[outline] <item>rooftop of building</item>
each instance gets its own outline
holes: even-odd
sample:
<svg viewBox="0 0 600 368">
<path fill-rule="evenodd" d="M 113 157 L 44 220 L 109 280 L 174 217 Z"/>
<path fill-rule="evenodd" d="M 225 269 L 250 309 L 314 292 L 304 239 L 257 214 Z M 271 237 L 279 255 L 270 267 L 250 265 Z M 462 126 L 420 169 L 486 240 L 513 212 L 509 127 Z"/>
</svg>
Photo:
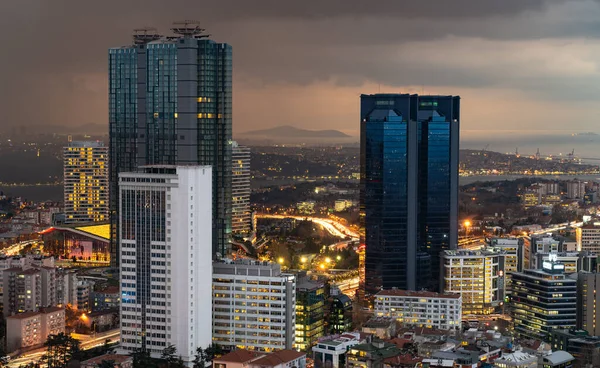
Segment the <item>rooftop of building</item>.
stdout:
<svg viewBox="0 0 600 368">
<path fill-rule="evenodd" d="M 570 362 L 574 360 L 574 358 L 570 353 L 563 351 L 554 351 L 554 352 L 550 354 L 543 357 L 544 361 L 554 365 L 566 363 Z"/>
<path fill-rule="evenodd" d="M 368 353 L 371 352 L 375 352 L 383 358 L 392 357 L 396 355 L 400 352 L 399 348 L 394 344 L 387 342 L 379 340 L 372 340 L 374 341 L 356 345 L 351 348 L 351 350 L 360 351 Z"/>
<path fill-rule="evenodd" d="M 39 269 L 35 268 L 31 268 L 23 270 L 17 274 L 21 275 L 34 275 L 39 273 L 40 272 Z"/>
<path fill-rule="evenodd" d="M 111 354 L 106 354 L 104 355 L 98 356 L 85 361 L 81 362 L 82 365 L 100 364 L 103 361 L 113 361 L 116 363 L 120 364 L 128 361 L 132 361 L 133 357 L 129 355 Z"/>
<path fill-rule="evenodd" d="M 41 315 L 41 313 L 39 312 L 24 312 L 22 313 L 16 314 L 12 316 L 8 316 L 7 319 L 13 319 L 17 320 L 30 318 Z"/>
<path fill-rule="evenodd" d="M 106 148 L 104 142 L 100 141 L 74 141 L 69 143 L 67 147 L 70 148 L 98 148 L 103 147 L 101 148 Z"/>
<path fill-rule="evenodd" d="M 389 365 L 393 367 L 395 366 L 408 365 L 414 366 L 418 363 L 422 362 L 423 358 L 409 354 L 400 354 L 395 356 L 384 359 L 384 365 Z"/>
<path fill-rule="evenodd" d="M 325 287 L 324 286 L 324 283 L 317 280 L 312 280 L 307 277 L 304 277 L 300 279 L 297 279 L 296 290 L 299 291 L 310 291 Z"/>
<path fill-rule="evenodd" d="M 283 350 L 275 351 L 267 355 L 260 357 L 252 362 L 253 364 L 262 366 L 264 367 L 275 366 L 292 361 L 293 361 L 307 355 L 306 353 L 300 352 L 293 350 L 287 350 Z"/>
<path fill-rule="evenodd" d="M 222 362 L 239 363 L 243 363 L 251 361 L 265 354 L 264 353 L 254 352 L 256 351 L 251 351 L 243 349 L 238 349 L 231 352 L 220 357 L 215 359 L 215 361 Z"/>
<path fill-rule="evenodd" d="M 52 313 L 60 311 L 64 311 L 64 309 L 60 307 L 46 307 L 44 308 L 40 308 L 40 312 L 45 314 Z"/>
<path fill-rule="evenodd" d="M 396 323 L 396 322 L 395 318 L 389 317 L 373 317 L 366 322 L 363 327 L 366 328 L 386 328 Z"/>
<path fill-rule="evenodd" d="M 95 291 L 95 293 L 104 294 L 120 294 L 120 290 L 119 286 L 108 286 L 100 290 Z"/>
<path fill-rule="evenodd" d="M 508 353 L 503 353 L 501 357 L 497 359 L 496 358 L 496 363 L 501 362 L 517 363 L 522 362 L 532 362 L 537 361 L 537 357 L 535 355 L 529 354 L 519 350 L 520 351 L 516 351 Z"/>
<path fill-rule="evenodd" d="M 458 249 L 452 250 L 444 250 L 442 255 L 445 257 L 466 257 L 464 258 L 473 257 L 482 257 L 507 254 L 499 248 L 495 248 L 487 248 L 479 250 Z"/>
<path fill-rule="evenodd" d="M 445 293 L 439 293 L 427 291 L 415 291 L 395 289 L 390 289 L 388 290 L 383 290 L 377 293 L 376 296 L 397 296 L 404 297 L 427 298 L 434 298 L 453 299 L 457 299 L 461 298 L 461 294 Z"/>
<path fill-rule="evenodd" d="M 335 335 L 323 337 L 322 339 L 318 341 L 318 344 L 329 346 L 337 346 L 350 341 L 357 341 L 355 342 L 361 341 L 365 339 L 367 335 L 363 333 L 357 332 L 350 332 L 339 335 Z"/>
</svg>

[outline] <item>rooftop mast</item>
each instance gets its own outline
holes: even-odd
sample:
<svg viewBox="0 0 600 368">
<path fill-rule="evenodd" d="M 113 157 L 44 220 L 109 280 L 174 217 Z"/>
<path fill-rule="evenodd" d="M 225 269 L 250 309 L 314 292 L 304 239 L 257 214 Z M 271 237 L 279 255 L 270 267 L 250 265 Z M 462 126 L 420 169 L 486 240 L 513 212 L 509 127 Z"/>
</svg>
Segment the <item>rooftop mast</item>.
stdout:
<svg viewBox="0 0 600 368">
<path fill-rule="evenodd" d="M 197 38 L 202 38 L 209 37 L 209 35 L 204 33 L 205 29 L 201 28 L 198 21 L 188 20 L 178 22 L 174 22 L 172 30 L 176 34 L 188 38 L 192 37 Z"/>
<path fill-rule="evenodd" d="M 139 45 L 145 44 L 159 39 L 163 36 L 158 34 L 156 28 L 148 27 L 144 28 L 134 29 L 133 40 L 134 40 L 134 44 Z"/>
</svg>

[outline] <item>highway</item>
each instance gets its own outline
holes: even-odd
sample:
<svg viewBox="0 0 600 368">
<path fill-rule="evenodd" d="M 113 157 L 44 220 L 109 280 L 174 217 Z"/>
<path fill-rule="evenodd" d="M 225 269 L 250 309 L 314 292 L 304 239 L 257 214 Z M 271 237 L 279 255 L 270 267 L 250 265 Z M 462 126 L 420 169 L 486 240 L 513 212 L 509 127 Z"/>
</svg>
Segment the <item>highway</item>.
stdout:
<svg viewBox="0 0 600 368">
<path fill-rule="evenodd" d="M 26 240 L 28 241 L 23 241 L 10 246 L 1 250 L 0 251 L 2 253 L 8 256 L 12 256 L 19 255 L 20 251 L 29 245 L 33 245 L 40 242 L 38 241 L 40 240 Z"/>
<path fill-rule="evenodd" d="M 118 342 L 120 338 L 120 333 L 119 329 L 116 329 L 93 335 L 86 335 L 72 334 L 73 337 L 81 341 L 81 349 L 87 350 L 104 345 L 104 344 L 107 339 L 111 342 Z M 5 367 L 14 367 L 14 368 L 31 363 L 38 362 L 46 352 L 46 348 L 41 348 L 27 352 L 21 356 L 12 359 Z"/>
<path fill-rule="evenodd" d="M 346 226 L 342 224 L 331 219 L 325 218 L 307 216 L 285 215 L 257 214 L 256 216 L 258 219 L 263 218 L 280 219 L 291 218 L 302 221 L 310 221 L 315 223 L 321 226 L 332 235 L 342 238 L 349 237 L 356 242 L 359 238 L 359 234 Z"/>
</svg>

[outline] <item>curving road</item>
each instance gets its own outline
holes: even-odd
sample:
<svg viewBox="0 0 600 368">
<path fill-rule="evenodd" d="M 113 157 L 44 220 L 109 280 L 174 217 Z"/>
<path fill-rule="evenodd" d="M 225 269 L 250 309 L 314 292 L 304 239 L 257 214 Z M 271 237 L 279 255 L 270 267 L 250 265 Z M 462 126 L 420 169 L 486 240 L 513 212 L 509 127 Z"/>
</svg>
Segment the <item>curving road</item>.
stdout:
<svg viewBox="0 0 600 368">
<path fill-rule="evenodd" d="M 264 218 L 279 219 L 292 218 L 297 220 L 306 221 L 310 221 L 322 226 L 322 227 L 332 235 L 336 236 L 341 238 L 350 237 L 353 242 L 359 240 L 359 234 L 346 226 L 338 222 L 328 218 L 324 218 L 307 216 L 285 215 L 257 214 L 255 218 Z"/>
</svg>

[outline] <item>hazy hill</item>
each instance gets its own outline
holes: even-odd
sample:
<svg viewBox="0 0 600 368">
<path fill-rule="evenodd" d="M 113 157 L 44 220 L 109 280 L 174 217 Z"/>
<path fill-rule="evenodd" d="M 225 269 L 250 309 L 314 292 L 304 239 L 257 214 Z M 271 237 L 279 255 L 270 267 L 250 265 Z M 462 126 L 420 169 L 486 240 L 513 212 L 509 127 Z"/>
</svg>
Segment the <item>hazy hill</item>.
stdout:
<svg viewBox="0 0 600 368">
<path fill-rule="evenodd" d="M 288 138 L 292 137 L 303 138 L 352 138 L 352 137 L 342 132 L 335 130 L 310 130 L 302 129 L 291 126 L 280 126 L 268 129 L 250 131 L 238 134 L 241 136 L 261 136 L 267 138 Z"/>
</svg>

